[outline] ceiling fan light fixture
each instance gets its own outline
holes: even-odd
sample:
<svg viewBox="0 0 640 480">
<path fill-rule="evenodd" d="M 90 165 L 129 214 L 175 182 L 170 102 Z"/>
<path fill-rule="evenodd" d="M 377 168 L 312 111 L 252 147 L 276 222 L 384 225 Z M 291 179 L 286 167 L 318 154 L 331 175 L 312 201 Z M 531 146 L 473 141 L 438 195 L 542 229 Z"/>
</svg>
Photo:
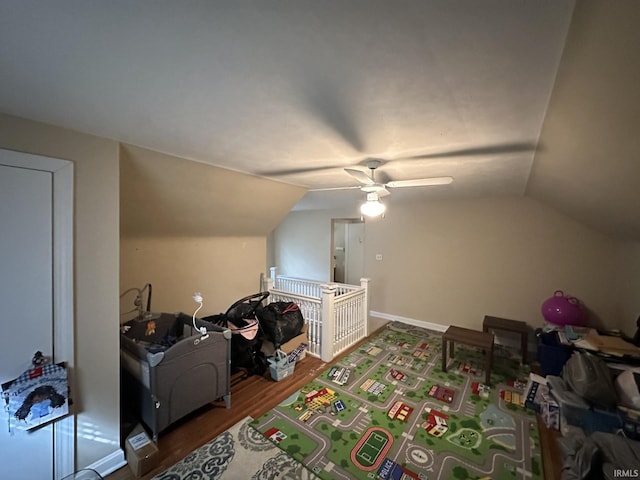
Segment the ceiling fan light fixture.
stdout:
<svg viewBox="0 0 640 480">
<path fill-rule="evenodd" d="M 386 209 L 385 205 L 380 202 L 377 193 L 367 193 L 367 201 L 362 204 L 360 208 L 362 214 L 368 217 L 376 217 L 382 214 Z"/>
</svg>

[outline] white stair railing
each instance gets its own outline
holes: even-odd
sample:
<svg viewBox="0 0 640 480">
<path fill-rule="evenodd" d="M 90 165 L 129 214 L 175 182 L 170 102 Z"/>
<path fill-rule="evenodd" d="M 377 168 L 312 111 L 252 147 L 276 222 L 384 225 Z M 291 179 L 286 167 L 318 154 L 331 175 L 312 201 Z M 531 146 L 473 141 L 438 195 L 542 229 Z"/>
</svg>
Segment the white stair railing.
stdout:
<svg viewBox="0 0 640 480">
<path fill-rule="evenodd" d="M 368 287 L 369 279 L 363 278 L 360 286 L 350 285 L 333 282 L 329 283 L 278 275 L 276 267 L 271 267 L 269 276 L 264 282 L 263 289 L 270 291 L 269 301 L 293 301 L 299 305 L 308 328 L 309 345 L 308 353 L 329 362 L 337 355 L 346 350 L 368 335 Z"/>
</svg>

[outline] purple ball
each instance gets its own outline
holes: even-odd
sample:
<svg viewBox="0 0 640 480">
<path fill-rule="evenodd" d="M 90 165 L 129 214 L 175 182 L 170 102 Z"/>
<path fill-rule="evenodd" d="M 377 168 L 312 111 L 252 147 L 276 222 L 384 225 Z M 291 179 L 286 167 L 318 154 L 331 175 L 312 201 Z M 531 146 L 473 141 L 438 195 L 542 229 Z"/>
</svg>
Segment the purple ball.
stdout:
<svg viewBox="0 0 640 480">
<path fill-rule="evenodd" d="M 546 321 L 555 325 L 562 326 L 569 325 L 584 326 L 586 318 L 584 309 L 581 303 L 577 298 L 570 296 L 566 296 L 563 291 L 557 289 L 552 297 L 549 298 L 542 303 L 541 312 Z"/>
</svg>

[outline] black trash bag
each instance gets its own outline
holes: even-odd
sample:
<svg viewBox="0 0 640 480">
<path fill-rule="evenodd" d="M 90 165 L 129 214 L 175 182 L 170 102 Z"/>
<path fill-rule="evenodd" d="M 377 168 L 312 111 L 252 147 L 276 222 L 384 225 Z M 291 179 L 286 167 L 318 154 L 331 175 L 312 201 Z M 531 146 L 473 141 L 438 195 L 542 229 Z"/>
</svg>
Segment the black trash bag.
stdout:
<svg viewBox="0 0 640 480">
<path fill-rule="evenodd" d="M 256 313 L 266 339 L 271 341 L 277 349 L 283 344 L 300 334 L 304 325 L 304 319 L 298 304 L 294 302 L 274 302 L 257 308 Z"/>
<path fill-rule="evenodd" d="M 606 363 L 600 358 L 588 352 L 575 351 L 567 362 L 563 368 L 562 377 L 573 392 L 580 396 L 594 407 L 602 409 L 613 409 L 617 403 L 617 395 L 610 371 Z"/>
</svg>

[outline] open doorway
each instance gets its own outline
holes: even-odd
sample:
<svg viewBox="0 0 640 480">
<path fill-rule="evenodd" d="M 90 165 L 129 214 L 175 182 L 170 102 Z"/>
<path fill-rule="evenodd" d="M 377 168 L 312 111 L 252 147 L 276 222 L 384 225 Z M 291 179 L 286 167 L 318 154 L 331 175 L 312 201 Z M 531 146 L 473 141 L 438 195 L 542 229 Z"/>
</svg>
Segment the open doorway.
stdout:
<svg viewBox="0 0 640 480">
<path fill-rule="evenodd" d="M 358 218 L 340 218 L 331 220 L 331 250 L 330 254 L 331 264 L 331 281 L 341 283 L 356 285 L 360 285 L 360 280 L 364 275 L 364 222 Z"/>
</svg>

